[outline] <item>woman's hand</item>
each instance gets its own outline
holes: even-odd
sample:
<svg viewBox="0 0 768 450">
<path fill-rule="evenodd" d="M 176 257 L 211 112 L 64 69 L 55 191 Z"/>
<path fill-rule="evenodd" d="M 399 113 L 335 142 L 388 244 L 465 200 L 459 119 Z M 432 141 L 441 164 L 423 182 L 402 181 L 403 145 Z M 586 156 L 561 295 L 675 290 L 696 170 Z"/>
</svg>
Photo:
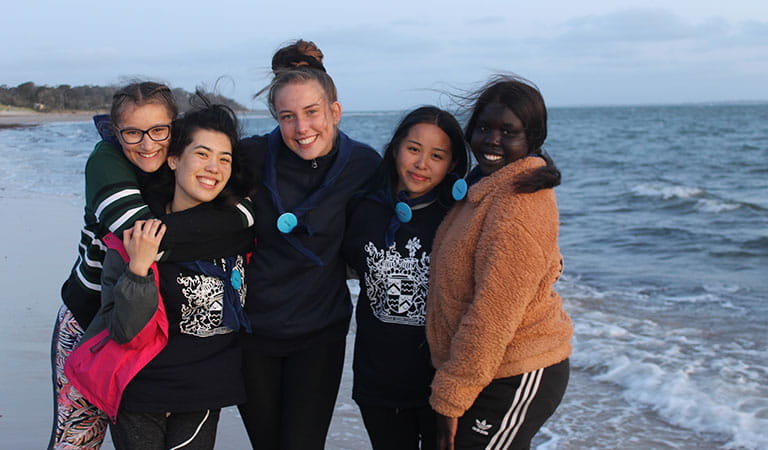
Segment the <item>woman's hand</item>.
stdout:
<svg viewBox="0 0 768 450">
<path fill-rule="evenodd" d="M 453 450 L 455 437 L 458 425 L 458 418 L 449 417 L 436 413 L 437 443 L 437 450 Z"/>
<path fill-rule="evenodd" d="M 159 245 L 166 231 L 166 226 L 160 221 L 156 219 L 144 221 L 136 221 L 133 227 L 124 231 L 123 236 L 123 244 L 130 258 L 129 267 L 130 271 L 139 276 L 147 276 L 150 267 L 154 261 L 159 249 Z"/>
</svg>

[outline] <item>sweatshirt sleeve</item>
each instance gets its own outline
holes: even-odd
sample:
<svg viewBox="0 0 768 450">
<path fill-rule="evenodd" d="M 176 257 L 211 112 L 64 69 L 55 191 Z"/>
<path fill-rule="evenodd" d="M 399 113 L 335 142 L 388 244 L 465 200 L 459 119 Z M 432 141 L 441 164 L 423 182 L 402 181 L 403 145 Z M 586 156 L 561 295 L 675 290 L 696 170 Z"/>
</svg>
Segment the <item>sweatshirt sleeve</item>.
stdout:
<svg viewBox="0 0 768 450">
<path fill-rule="evenodd" d="M 456 333 L 450 343 L 448 359 L 437 371 L 432 386 L 431 404 L 437 412 L 450 417 L 460 417 L 468 410 L 479 394 L 494 378 L 504 358 L 507 348 L 515 335 L 528 305 L 532 301 L 546 271 L 546 260 L 538 240 L 544 237 L 532 231 L 533 217 L 521 213 L 518 203 L 512 208 L 509 203 L 502 200 L 494 202 L 487 215 L 473 256 L 475 288 L 468 308 L 461 319 Z"/>
<path fill-rule="evenodd" d="M 158 306 L 158 293 L 152 269 L 147 276 L 143 277 L 134 274 L 128 269 L 128 265 L 116 251 L 110 250 L 106 253 L 102 274 L 102 312 L 110 337 L 120 344 L 128 344 L 146 325 L 155 313 Z"/>
<path fill-rule="evenodd" d="M 211 202 L 202 204 L 186 210 L 162 216 L 161 219 L 168 229 L 161 244 L 161 249 L 168 250 L 162 259 L 172 261 L 186 261 L 204 258 L 196 249 L 199 243 L 205 242 L 225 237 L 233 233 L 240 232 L 251 227 L 255 224 L 255 211 L 251 199 L 246 197 L 233 206 L 216 204 Z"/>
<path fill-rule="evenodd" d="M 125 158 L 120 149 L 105 141 L 101 141 L 96 146 L 86 163 L 85 176 L 86 203 L 93 212 L 97 220 L 117 236 L 122 237 L 122 232 L 131 227 L 136 220 L 144 220 L 153 218 L 153 214 L 143 199 L 137 175 L 132 163 Z"/>
<path fill-rule="evenodd" d="M 99 222 L 121 239 L 124 230 L 131 228 L 135 221 L 151 219 L 157 217 L 146 203 L 134 166 L 122 155 L 121 150 L 109 142 L 101 141 L 96 146 L 87 163 L 85 172 L 87 201 Z M 245 198 L 233 206 L 218 206 L 208 203 L 177 213 L 167 215 L 161 220 L 168 227 L 160 248 L 168 251 L 164 255 L 174 254 L 174 258 L 162 258 L 176 261 L 199 259 L 196 244 L 246 229 L 254 225 L 254 208 L 250 198 Z"/>
</svg>

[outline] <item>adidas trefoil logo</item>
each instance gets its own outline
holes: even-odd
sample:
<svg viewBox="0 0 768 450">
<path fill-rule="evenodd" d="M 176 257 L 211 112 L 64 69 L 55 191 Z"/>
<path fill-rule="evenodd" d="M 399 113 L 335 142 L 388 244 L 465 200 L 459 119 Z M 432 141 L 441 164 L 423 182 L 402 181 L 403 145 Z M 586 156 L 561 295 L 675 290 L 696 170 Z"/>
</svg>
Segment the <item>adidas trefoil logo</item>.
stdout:
<svg viewBox="0 0 768 450">
<path fill-rule="evenodd" d="M 492 424 L 488 424 L 485 419 L 481 420 L 477 419 L 475 419 L 475 424 L 476 425 L 472 426 L 472 430 L 480 434 L 487 436 L 489 433 L 488 429 L 489 430 L 491 429 L 493 425 Z"/>
</svg>

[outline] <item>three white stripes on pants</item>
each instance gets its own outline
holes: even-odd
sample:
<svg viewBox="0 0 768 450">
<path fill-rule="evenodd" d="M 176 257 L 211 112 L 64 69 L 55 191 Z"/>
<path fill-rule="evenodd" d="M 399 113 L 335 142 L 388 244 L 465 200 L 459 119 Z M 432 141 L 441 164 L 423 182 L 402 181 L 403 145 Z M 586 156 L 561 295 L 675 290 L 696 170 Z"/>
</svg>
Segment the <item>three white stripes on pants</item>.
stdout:
<svg viewBox="0 0 768 450">
<path fill-rule="evenodd" d="M 520 385 L 516 391 L 511 406 L 505 415 L 499 428 L 486 447 L 486 450 L 499 450 L 508 448 L 512 443 L 520 428 L 524 422 L 528 410 L 538 391 L 544 369 L 538 369 L 524 374 L 523 373 Z"/>
</svg>

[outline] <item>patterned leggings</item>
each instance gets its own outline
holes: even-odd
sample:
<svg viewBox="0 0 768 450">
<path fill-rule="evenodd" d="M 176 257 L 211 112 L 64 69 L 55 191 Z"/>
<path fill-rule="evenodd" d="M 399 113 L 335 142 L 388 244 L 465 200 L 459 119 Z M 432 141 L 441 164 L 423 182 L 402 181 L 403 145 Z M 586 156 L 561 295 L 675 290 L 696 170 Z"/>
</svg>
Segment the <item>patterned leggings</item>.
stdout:
<svg viewBox="0 0 768 450">
<path fill-rule="evenodd" d="M 105 437 L 108 424 L 108 420 L 105 414 L 85 399 L 74 387 L 70 385 L 64 373 L 64 362 L 81 338 L 84 331 L 78 324 L 66 306 L 62 305 L 58 313 L 52 340 L 51 353 L 52 375 L 54 399 L 54 421 L 48 450 L 87 449 L 99 449 Z"/>
</svg>

